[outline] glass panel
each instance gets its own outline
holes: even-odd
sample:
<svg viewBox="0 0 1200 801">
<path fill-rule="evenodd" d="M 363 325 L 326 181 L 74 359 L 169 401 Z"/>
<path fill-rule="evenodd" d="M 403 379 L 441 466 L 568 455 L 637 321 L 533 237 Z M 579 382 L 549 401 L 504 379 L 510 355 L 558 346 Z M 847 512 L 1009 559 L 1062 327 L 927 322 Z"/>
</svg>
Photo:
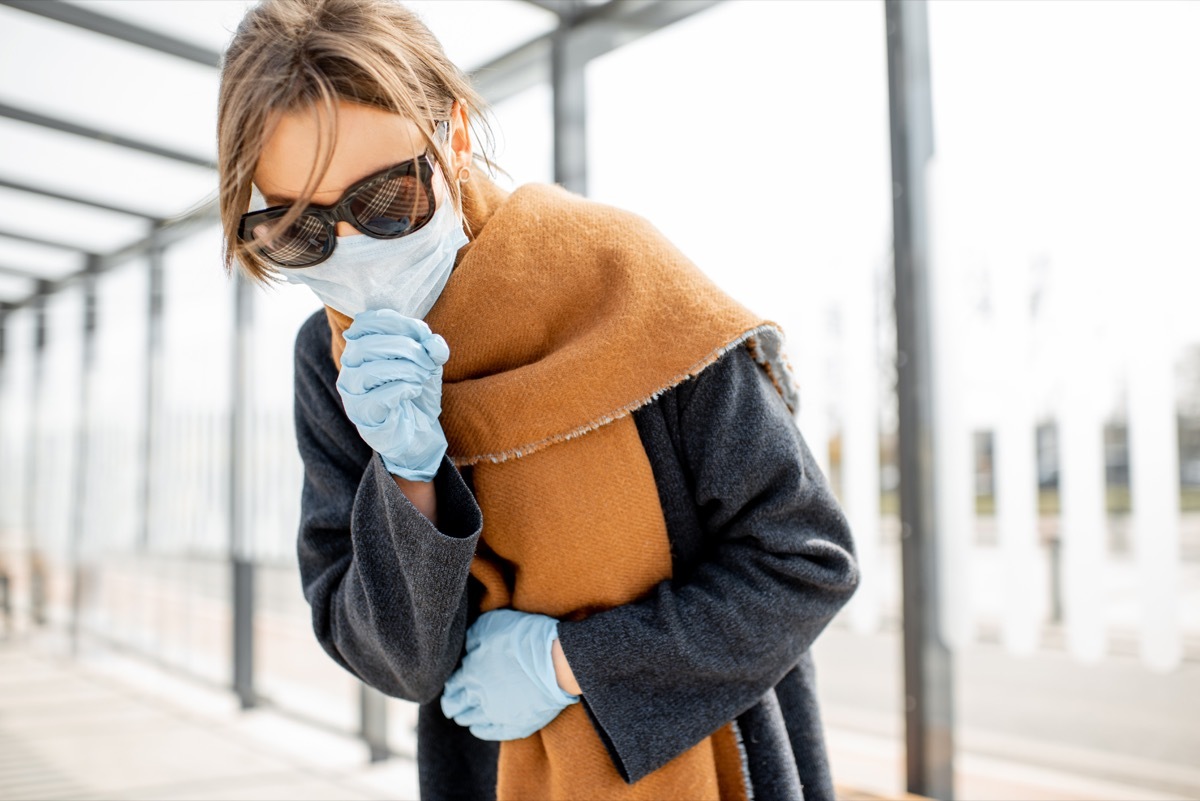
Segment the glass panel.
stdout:
<svg viewBox="0 0 1200 801">
<path fill-rule="evenodd" d="M 0 474 L 4 477 L 0 484 L 0 569 L 10 577 L 10 596 L 17 612 L 13 622 L 18 632 L 24 628 L 29 616 L 21 613 L 31 595 L 28 550 L 32 530 L 29 521 L 33 512 L 30 462 L 32 439 L 34 315 L 32 310 L 25 309 L 3 315 L 5 354 L 0 363 Z"/>
<path fill-rule="evenodd" d="M 85 262 L 83 254 L 13 239 L 0 236 L 0 266 L 31 273 L 36 276 L 54 280 L 82 270 Z"/>
<path fill-rule="evenodd" d="M 960 687 L 988 688 L 989 698 L 1026 698 L 1020 726 L 1031 761 L 1061 765 L 1059 748 L 1080 746 L 1078 727 L 1065 723 L 1096 689 L 1145 709 L 1145 721 L 1096 718 L 1086 737 L 1096 763 L 1113 755 L 1178 767 L 1195 764 L 1186 746 L 1151 720 L 1181 719 L 1170 670 L 1200 631 L 1200 586 L 1194 560 L 1196 497 L 1180 491 L 1178 439 L 1185 395 L 1171 380 L 1175 360 L 1200 341 L 1195 299 L 1200 295 L 1200 245 L 1194 233 L 1200 214 L 1200 107 L 1190 101 L 1200 69 L 1200 6 L 1188 3 L 1007 4 L 931 4 L 929 12 L 936 144 L 931 245 L 942 304 L 934 324 L 953 334 L 938 341 L 955 393 L 945 405 L 994 440 L 994 488 L 971 518 L 982 534 L 956 574 L 961 594 L 951 605 L 971 611 L 966 635 L 1000 643 L 996 658 L 964 662 Z M 1000 737 L 1015 735 L 1010 707 L 966 704 L 963 728 Z M 1054 473 L 1039 488 L 1036 430 L 1054 426 Z M 1027 676 L 1045 675 L 1052 660 L 1060 677 L 1052 681 L 1012 681 L 1014 665 L 1029 665 Z M 1027 576 L 1017 593 L 1011 576 Z"/>
<path fill-rule="evenodd" d="M 819 464 L 827 461 L 826 441 L 837 405 L 824 402 L 833 389 L 837 359 L 831 351 L 832 304 L 852 277 L 872 283 L 890 257 L 890 171 L 882 4 L 742 2 L 720 5 L 593 61 L 588 68 L 589 192 L 594 198 L 643 214 L 725 290 L 759 314 L 780 324 L 788 336 L 788 353 L 806 391 L 800 419 Z M 731 47 L 729 31 L 755 31 L 754 47 Z M 866 292 L 855 298 L 872 320 L 876 301 Z"/>
<path fill-rule="evenodd" d="M 0 173 L 11 180 L 75 196 L 98 200 L 164 217 L 180 214 L 207 196 L 215 197 L 217 181 L 214 171 L 30 124 L 0 119 L 0 138 L 5 144 L 0 150 Z"/>
<path fill-rule="evenodd" d="M 0 218 L 6 227 L 19 233 L 97 253 L 108 253 L 144 236 L 148 225 L 143 219 L 21 191 L 0 188 Z"/>
<path fill-rule="evenodd" d="M 0 273 L 0 300 L 7 302 L 14 302 L 23 300 L 32 294 L 36 288 L 35 280 Z"/>
<path fill-rule="evenodd" d="M 554 28 L 557 23 L 557 15 L 531 4 L 514 0 L 457 0 L 449 3 L 444 0 L 412 0 L 403 4 L 418 13 L 442 44 L 447 55 L 461 70 L 470 71 Z"/>
<path fill-rule="evenodd" d="M 358 730 L 358 682 L 326 655 L 313 634 L 310 609 L 302 594 L 296 552 L 303 470 L 296 447 L 292 410 L 294 403 L 293 375 L 295 334 L 313 312 L 324 314 L 320 303 L 307 287 L 289 284 L 253 289 L 253 328 L 251 332 L 251 411 L 247 497 L 252 554 L 259 567 L 256 646 L 260 655 L 257 676 L 262 691 L 276 703 L 349 732 Z"/>
<path fill-rule="evenodd" d="M 533 38 L 553 28 L 558 20 L 555 14 L 530 4 L 513 0 L 458 0 L 450 4 L 442 0 L 411 0 L 403 4 L 418 13 L 441 41 L 449 57 L 462 69 L 471 70 Z M 79 5 L 218 50 L 224 49 L 250 3 L 239 0 L 174 0 L 170 3 L 149 3 L 142 0 L 89 0 Z"/>
<path fill-rule="evenodd" d="M 553 141 L 552 96 L 550 84 L 544 83 L 532 87 L 492 107 L 494 122 L 493 130 L 496 140 L 495 162 L 512 177 L 498 173 L 496 180 L 508 189 L 529 182 L 553 183 Z M 484 147 L 481 141 L 476 147 Z"/>
<path fill-rule="evenodd" d="M 386 700 L 387 708 L 387 733 L 389 746 L 394 752 L 414 758 L 417 752 L 417 723 L 419 712 L 419 704 L 414 702 L 388 696 Z"/>
<path fill-rule="evenodd" d="M 256 681 L 261 692 L 274 703 L 306 718 L 317 720 L 347 732 L 357 732 L 359 725 L 359 682 L 325 653 L 314 635 L 309 607 L 303 596 L 298 571 L 293 564 L 265 563 L 257 567 L 257 603 L 255 627 L 256 657 Z"/>
<path fill-rule="evenodd" d="M 232 331 L 232 288 L 219 267 L 220 232 L 210 227 L 172 246 L 164 254 L 163 338 L 156 366 L 161 372 L 161 398 L 152 435 L 149 540 L 141 569 L 155 577 L 148 589 L 167 609 L 155 624 L 164 658 L 193 672 L 226 683 L 230 674 L 231 593 L 228 554 L 229 413 Z"/>
<path fill-rule="evenodd" d="M 80 286 L 73 286 L 46 299 L 47 343 L 43 358 L 43 373 L 32 422 L 35 454 L 32 492 L 34 496 L 36 513 L 32 522 L 37 549 L 46 566 L 49 579 L 47 597 L 50 620 L 65 621 L 69 606 L 70 542 L 74 520 L 71 513 L 75 505 L 74 480 L 78 450 L 76 432 L 81 400 L 82 332 L 82 292 Z"/>
<path fill-rule="evenodd" d="M 172 609 L 171 599 L 156 590 L 160 574 L 139 549 L 142 520 L 143 438 L 142 422 L 145 418 L 145 375 L 146 263 L 139 259 L 119 266 L 99 277 L 97 284 L 95 351 L 86 421 L 89 431 L 84 507 L 85 626 L 135 648 L 157 654 L 162 653 L 162 636 L 158 629 L 162 616 Z"/>
<path fill-rule="evenodd" d="M 97 282 L 95 353 L 87 421 L 91 434 L 89 458 L 88 514 L 84 516 L 96 528 L 87 532 L 93 542 L 103 543 L 103 550 L 124 554 L 131 554 L 137 544 L 141 527 L 142 445 L 144 438 L 142 422 L 145 418 L 147 283 L 147 264 L 143 258 L 126 263 L 102 275 Z"/>
<path fill-rule="evenodd" d="M 5 31 L 4 47 L 0 49 L 0 76 L 20 76 L 20 80 L 9 79 L 0 84 L 0 98 L 13 105 L 212 159 L 215 154 L 215 117 L 218 77 L 215 69 L 17 10 L 0 6 L 0 29 Z"/>
<path fill-rule="evenodd" d="M 249 496 L 253 518 L 250 527 L 255 560 L 295 566 L 295 541 L 298 524 L 302 467 L 296 448 L 293 419 L 293 383 L 294 345 L 296 333 L 307 318 L 324 307 L 306 286 L 282 283 L 268 288 L 257 288 L 253 291 L 254 317 L 251 341 L 253 416 L 250 427 L 252 437 Z"/>
<path fill-rule="evenodd" d="M 171 247 L 164 256 L 165 287 L 162 349 L 163 411 L 159 421 L 162 428 L 154 440 L 164 451 L 154 457 L 162 465 L 163 488 L 155 494 L 154 512 L 158 517 L 151 534 L 154 549 L 225 558 L 228 552 L 228 432 L 231 384 L 232 310 L 232 287 L 220 268 L 220 232 L 209 228 Z"/>
<path fill-rule="evenodd" d="M 142 0 L 68 0 L 90 10 L 124 20 L 190 42 L 219 51 L 223 50 L 246 9 L 254 4 L 248 0 L 172 0 L 168 2 L 146 2 Z"/>
</svg>

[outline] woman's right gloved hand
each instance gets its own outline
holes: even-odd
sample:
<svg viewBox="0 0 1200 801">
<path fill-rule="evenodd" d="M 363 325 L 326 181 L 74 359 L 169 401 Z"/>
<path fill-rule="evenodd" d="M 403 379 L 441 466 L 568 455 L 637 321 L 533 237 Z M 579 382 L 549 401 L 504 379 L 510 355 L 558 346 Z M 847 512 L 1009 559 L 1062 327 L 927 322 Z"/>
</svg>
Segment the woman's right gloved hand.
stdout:
<svg viewBox="0 0 1200 801">
<path fill-rule="evenodd" d="M 346 346 L 341 358 L 342 366 L 337 384 L 347 415 L 356 426 L 364 441 L 380 454 L 390 473 L 413 481 L 431 481 L 448 446 L 439 421 L 443 367 L 449 356 L 449 349 L 444 339 L 430 330 L 426 323 L 389 309 L 362 311 L 344 333 Z"/>
</svg>

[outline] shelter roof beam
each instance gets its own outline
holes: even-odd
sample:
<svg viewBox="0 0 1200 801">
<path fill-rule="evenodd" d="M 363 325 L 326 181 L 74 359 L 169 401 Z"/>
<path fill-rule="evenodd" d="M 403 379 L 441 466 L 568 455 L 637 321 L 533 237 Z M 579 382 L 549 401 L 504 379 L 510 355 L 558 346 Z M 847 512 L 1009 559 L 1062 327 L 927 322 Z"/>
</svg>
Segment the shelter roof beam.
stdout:
<svg viewBox="0 0 1200 801">
<path fill-rule="evenodd" d="M 93 199 L 81 197 L 0 177 L 0 188 L 20 191 L 109 211 L 154 221 L 161 219 L 137 210 Z"/>
<path fill-rule="evenodd" d="M 48 239 L 27 234 L 9 229 L 0 228 L 0 238 L 5 237 L 42 246 L 71 251 L 76 252 L 86 252 L 82 249 L 74 245 L 66 244 L 61 241 Z"/>
<path fill-rule="evenodd" d="M 215 68 L 220 66 L 221 52 L 152 29 L 96 12 L 76 3 L 60 2 L 47 2 L 43 0 L 0 0 L 0 4 L 134 44 L 159 52 L 174 56 Z"/>
<path fill-rule="evenodd" d="M 87 254 L 90 267 L 66 275 L 56 280 L 40 280 L 37 291 L 28 297 L 8 304 L 10 310 L 32 305 L 39 296 L 57 291 L 75 282 L 89 274 L 101 274 L 130 260 L 146 255 L 155 248 L 164 248 L 194 233 L 198 230 L 219 221 L 216 202 L 211 202 L 178 219 L 155 222 L 147 236 L 119 250 L 105 254 Z M 79 249 L 0 230 L 0 236 L 6 236 L 81 252 Z"/>
<path fill-rule="evenodd" d="M 0 275 L 33 280 L 38 280 L 42 277 L 35 272 L 28 269 L 10 266 L 4 264 L 0 264 Z"/>
<path fill-rule="evenodd" d="M 208 159 L 133 138 L 92 127 L 0 102 L 0 117 L 6 118 L 92 139 L 114 145 L 193 165 L 214 169 L 215 165 Z"/>
<path fill-rule="evenodd" d="M 570 29 L 572 56 L 584 64 L 621 46 L 719 4 L 723 0 L 611 0 L 603 5 L 580 5 L 568 16 L 559 15 L 562 23 Z M 476 87 L 490 103 L 495 104 L 551 79 L 551 55 L 554 37 L 561 32 L 551 31 L 521 45 L 473 71 L 470 76 Z"/>
</svg>

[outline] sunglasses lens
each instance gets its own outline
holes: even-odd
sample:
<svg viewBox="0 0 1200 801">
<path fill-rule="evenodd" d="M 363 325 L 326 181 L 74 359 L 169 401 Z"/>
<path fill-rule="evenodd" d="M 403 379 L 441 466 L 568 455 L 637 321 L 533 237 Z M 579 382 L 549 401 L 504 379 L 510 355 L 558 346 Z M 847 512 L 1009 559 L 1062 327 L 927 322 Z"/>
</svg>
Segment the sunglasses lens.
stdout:
<svg viewBox="0 0 1200 801">
<path fill-rule="evenodd" d="M 351 211 L 365 231 L 379 236 L 396 237 L 422 226 L 429 220 L 433 212 L 430 194 L 425 183 L 415 174 L 394 176 L 365 188 L 355 196 L 351 204 Z"/>
<path fill-rule="evenodd" d="M 291 267 L 308 265 L 320 259 L 328 247 L 329 233 L 324 223 L 315 217 L 308 215 L 302 215 L 286 229 L 270 237 L 272 226 L 268 223 L 262 223 L 252 226 L 251 233 L 254 241 L 267 257 L 278 264 Z"/>
</svg>

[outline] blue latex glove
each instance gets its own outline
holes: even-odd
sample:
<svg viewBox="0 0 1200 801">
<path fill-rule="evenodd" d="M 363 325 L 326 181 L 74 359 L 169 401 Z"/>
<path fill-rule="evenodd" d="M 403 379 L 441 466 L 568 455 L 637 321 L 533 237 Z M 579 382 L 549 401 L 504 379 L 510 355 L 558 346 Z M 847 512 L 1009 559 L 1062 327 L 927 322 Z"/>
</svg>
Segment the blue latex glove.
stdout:
<svg viewBox="0 0 1200 801">
<path fill-rule="evenodd" d="M 356 426 L 364 441 L 380 454 L 390 473 L 414 481 L 431 481 L 439 467 L 448 444 L 438 419 L 441 412 L 442 367 L 449 358 L 449 349 L 443 338 L 433 333 L 422 320 L 407 317 L 392 309 L 362 311 L 344 333 L 346 346 L 341 358 L 342 365 L 337 384 L 347 415 Z"/>
<path fill-rule="evenodd" d="M 454 672 L 446 683 L 441 700 L 442 713 L 471 731 L 474 736 L 487 740 L 512 740 L 529 736 L 549 723 L 568 705 L 578 702 L 579 696 L 565 692 L 558 686 L 550 648 L 557 637 L 558 621 L 551 617 L 508 609 L 497 609 L 482 614 L 466 632 L 467 653 L 460 668 Z"/>
</svg>

